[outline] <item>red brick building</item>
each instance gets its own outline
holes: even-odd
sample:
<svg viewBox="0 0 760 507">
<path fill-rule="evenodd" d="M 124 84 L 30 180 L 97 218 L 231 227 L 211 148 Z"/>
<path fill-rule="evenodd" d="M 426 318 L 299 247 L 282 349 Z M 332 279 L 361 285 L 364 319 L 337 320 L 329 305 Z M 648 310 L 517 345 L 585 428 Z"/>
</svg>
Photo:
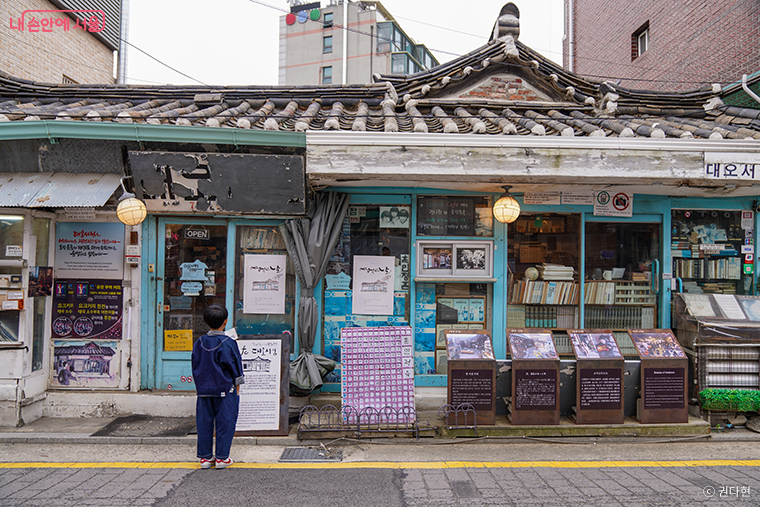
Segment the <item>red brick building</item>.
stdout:
<svg viewBox="0 0 760 507">
<path fill-rule="evenodd" d="M 619 0 L 565 0 L 565 35 L 563 43 L 563 63 L 565 68 L 585 76 L 601 79 L 613 79 L 623 87 L 656 90 L 678 90 L 693 89 L 705 84 L 720 83 L 725 85 L 741 80 L 743 74 L 752 74 L 760 69 L 760 2 L 755 0 L 641 0 L 634 2 Z"/>
</svg>

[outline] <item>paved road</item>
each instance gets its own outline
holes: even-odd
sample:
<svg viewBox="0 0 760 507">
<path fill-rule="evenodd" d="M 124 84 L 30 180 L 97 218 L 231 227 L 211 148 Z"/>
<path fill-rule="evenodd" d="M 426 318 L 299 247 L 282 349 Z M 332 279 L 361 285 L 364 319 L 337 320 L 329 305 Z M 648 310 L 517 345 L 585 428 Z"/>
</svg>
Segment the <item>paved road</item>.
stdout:
<svg viewBox="0 0 760 507">
<path fill-rule="evenodd" d="M 353 444 L 343 447 L 343 462 L 303 464 L 277 462 L 283 448 L 259 446 L 232 447 L 240 461 L 227 470 L 200 470 L 192 457 L 192 447 L 166 446 L 0 444 L 0 507 L 50 506 L 63 507 L 155 505 L 164 507 L 221 505 L 229 507 L 263 504 L 279 506 L 342 505 L 398 507 L 519 505 L 524 506 L 725 506 L 760 505 L 760 443 L 698 443 L 686 444 L 500 444 L 438 446 Z M 219 487 L 226 488 L 220 499 Z"/>
</svg>

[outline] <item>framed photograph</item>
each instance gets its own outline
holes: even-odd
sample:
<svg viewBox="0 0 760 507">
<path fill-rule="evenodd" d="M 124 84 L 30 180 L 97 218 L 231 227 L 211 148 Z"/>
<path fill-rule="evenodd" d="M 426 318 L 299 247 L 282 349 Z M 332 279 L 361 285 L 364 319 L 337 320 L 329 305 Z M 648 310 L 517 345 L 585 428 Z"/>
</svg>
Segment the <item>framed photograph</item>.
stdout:
<svg viewBox="0 0 760 507">
<path fill-rule="evenodd" d="M 411 214 L 410 214 L 410 206 L 379 206 L 379 228 L 409 228 Z"/>
<path fill-rule="evenodd" d="M 467 359 L 495 359 L 490 333 L 489 331 L 484 329 L 476 330 L 466 330 L 446 329 L 445 334 L 447 356 L 450 360 Z"/>
<path fill-rule="evenodd" d="M 493 241 L 458 241 L 454 242 L 428 241 L 423 240 L 417 242 L 416 255 L 416 278 L 423 278 L 473 280 L 493 278 Z"/>
<path fill-rule="evenodd" d="M 614 337 L 613 333 L 609 330 L 568 330 L 575 354 L 578 359 L 586 359 L 623 358 Z"/>
<path fill-rule="evenodd" d="M 520 331 L 507 332 L 511 355 L 513 359 L 559 359 L 553 340 L 551 332 L 542 330 L 536 331 L 526 332 Z"/>
</svg>

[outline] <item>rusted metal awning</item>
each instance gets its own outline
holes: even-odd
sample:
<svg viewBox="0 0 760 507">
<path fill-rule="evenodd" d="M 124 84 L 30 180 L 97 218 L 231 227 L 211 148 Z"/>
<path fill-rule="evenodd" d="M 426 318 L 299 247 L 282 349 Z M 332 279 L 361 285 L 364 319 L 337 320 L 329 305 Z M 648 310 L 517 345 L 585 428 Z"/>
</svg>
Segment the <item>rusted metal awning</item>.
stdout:
<svg viewBox="0 0 760 507">
<path fill-rule="evenodd" d="M 104 205 L 120 184 L 120 174 L 68 173 L 5 173 L 0 176 L 0 207 L 52 208 L 67 207 L 99 207 Z"/>
</svg>

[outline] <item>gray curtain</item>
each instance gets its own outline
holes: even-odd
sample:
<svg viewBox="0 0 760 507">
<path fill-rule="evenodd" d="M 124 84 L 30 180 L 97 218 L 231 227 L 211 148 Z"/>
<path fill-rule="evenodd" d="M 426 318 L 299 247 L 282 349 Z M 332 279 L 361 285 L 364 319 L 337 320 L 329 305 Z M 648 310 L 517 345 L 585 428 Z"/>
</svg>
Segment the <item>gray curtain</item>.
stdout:
<svg viewBox="0 0 760 507">
<path fill-rule="evenodd" d="M 288 220 L 278 228 L 285 242 L 300 284 L 298 327 L 299 355 L 290 365 L 291 390 L 297 393 L 306 394 L 323 385 L 323 377 L 335 369 L 336 363 L 328 358 L 313 353 L 317 326 L 319 321 L 318 309 L 314 295 L 314 288 L 325 274 L 329 260 L 337 244 L 350 199 L 348 195 L 334 192 L 316 193 L 314 204 L 311 208 L 307 217 Z"/>
</svg>

